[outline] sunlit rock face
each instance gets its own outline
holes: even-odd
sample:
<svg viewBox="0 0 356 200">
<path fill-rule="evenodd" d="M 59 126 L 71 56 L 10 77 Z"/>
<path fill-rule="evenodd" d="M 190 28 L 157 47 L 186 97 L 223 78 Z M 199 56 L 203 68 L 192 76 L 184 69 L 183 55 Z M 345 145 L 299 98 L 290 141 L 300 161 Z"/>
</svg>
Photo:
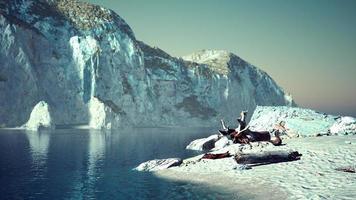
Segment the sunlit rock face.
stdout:
<svg viewBox="0 0 356 200">
<path fill-rule="evenodd" d="M 92 119 L 100 113 L 92 113 L 90 100 L 94 97 L 107 106 L 115 109 L 115 118 L 105 121 L 115 121 L 115 126 L 170 126 L 174 125 L 197 126 L 216 125 L 218 119 L 223 117 L 228 120 L 233 120 L 242 109 L 252 110 L 258 105 L 293 105 L 291 98 L 265 73 L 231 53 L 220 51 L 203 51 L 184 58 L 174 58 L 158 48 L 153 48 L 137 40 L 129 26 L 113 11 L 97 6 L 72 0 L 2 0 L 0 7 L 0 123 L 10 127 L 24 124 L 29 117 L 32 109 L 40 100 L 46 101 L 52 109 L 53 121 L 57 124 L 89 124 L 93 127 L 102 127 L 101 124 L 95 126 Z M 105 115 L 105 119 L 114 115 Z"/>
<path fill-rule="evenodd" d="M 161 110 L 170 112 L 172 108 L 176 110 L 171 113 L 179 113 L 173 120 L 189 119 L 181 124 L 187 123 L 216 126 L 219 119 L 224 118 L 228 122 L 235 122 L 236 118 L 242 110 L 248 110 L 253 111 L 257 105 L 279 105 L 296 106 L 290 95 L 287 95 L 275 82 L 268 74 L 229 52 L 220 50 L 205 50 L 197 52 L 179 59 L 171 57 L 160 50 L 141 46 L 144 53 L 146 66 L 151 82 L 152 90 L 157 97 Z M 159 94 L 162 90 L 168 93 Z"/>
<path fill-rule="evenodd" d="M 30 115 L 30 117 L 26 124 L 25 124 L 22 126 L 23 128 L 28 130 L 37 131 L 40 129 L 54 129 L 55 126 L 52 120 L 50 107 L 49 107 L 47 103 L 43 101 L 40 101 L 33 109 Z"/>
<path fill-rule="evenodd" d="M 104 100 L 110 100 L 120 108 L 126 107 L 131 112 L 122 113 L 126 115 L 128 120 L 133 119 L 140 112 L 144 115 L 146 105 L 146 79 L 141 52 L 137 46 L 133 33 L 126 23 L 112 11 L 88 4 L 74 1 L 43 1 L 20 0 L 16 1 L 10 0 L 1 3 L 0 27 L 0 73 L 2 77 L 0 84 L 0 100 L 1 104 L 0 115 L 0 122 L 10 126 L 14 126 L 24 123 L 28 118 L 32 108 L 38 101 L 43 99 L 52 107 L 55 123 L 59 124 L 88 123 L 90 119 L 88 108 L 88 103 L 92 96 L 100 97 Z"/>
<path fill-rule="evenodd" d="M 119 111 L 112 102 L 104 102 L 95 97 L 92 97 L 89 104 L 89 110 L 90 116 L 89 127 L 93 129 L 114 129 L 120 127 L 120 109 Z"/>
</svg>

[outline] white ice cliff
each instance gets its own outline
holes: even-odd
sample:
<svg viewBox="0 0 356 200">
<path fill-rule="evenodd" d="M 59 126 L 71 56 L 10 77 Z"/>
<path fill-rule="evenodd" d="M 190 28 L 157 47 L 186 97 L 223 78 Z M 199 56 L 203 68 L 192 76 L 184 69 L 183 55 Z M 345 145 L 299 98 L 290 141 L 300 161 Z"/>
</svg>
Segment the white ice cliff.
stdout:
<svg viewBox="0 0 356 200">
<path fill-rule="evenodd" d="M 52 109 L 52 119 L 55 124 L 89 124 L 93 128 L 114 128 L 122 126 L 170 126 L 174 125 L 197 126 L 217 125 L 219 118 L 235 119 L 240 110 L 247 109 L 251 111 L 258 105 L 294 105 L 293 100 L 264 72 L 230 52 L 205 50 L 183 58 L 174 58 L 158 48 L 153 48 L 136 39 L 131 29 L 122 18 L 112 11 L 98 6 L 73 0 L 1 0 L 0 8 L 0 123 L 9 127 L 18 126 L 25 123 L 37 102 L 45 100 Z"/>
<path fill-rule="evenodd" d="M 24 129 L 36 131 L 40 129 L 53 129 L 55 125 L 54 124 L 52 120 L 50 108 L 46 102 L 42 101 L 40 101 L 33 109 L 30 115 L 30 117 L 28 121 L 21 127 L 24 128 Z"/>
<path fill-rule="evenodd" d="M 90 116 L 89 127 L 93 129 L 114 129 L 120 127 L 117 123 L 121 120 L 119 120 L 119 114 L 114 106 L 111 102 L 103 102 L 97 98 L 96 97 L 92 97 L 89 104 L 89 110 Z"/>
</svg>

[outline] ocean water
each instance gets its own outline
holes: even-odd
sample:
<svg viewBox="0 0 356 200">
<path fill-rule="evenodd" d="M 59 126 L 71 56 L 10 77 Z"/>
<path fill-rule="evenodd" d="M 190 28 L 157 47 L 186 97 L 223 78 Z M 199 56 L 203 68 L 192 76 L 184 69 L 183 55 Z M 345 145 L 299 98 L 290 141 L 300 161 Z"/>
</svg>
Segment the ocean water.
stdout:
<svg viewBox="0 0 356 200">
<path fill-rule="evenodd" d="M 0 130 L 0 199 L 139 199 L 244 199 L 240 194 L 234 194 L 208 186 L 179 181 L 169 181 L 155 177 L 152 173 L 132 171 L 132 169 L 142 162 L 152 159 L 175 157 L 186 158 L 197 154 L 200 152 L 185 150 L 185 146 L 193 139 L 205 137 L 214 132 L 214 129 L 204 128 L 185 129 L 181 128 L 140 128 L 108 132 L 89 130 L 67 129 L 61 129 L 50 131 L 30 132 L 15 130 Z"/>
</svg>

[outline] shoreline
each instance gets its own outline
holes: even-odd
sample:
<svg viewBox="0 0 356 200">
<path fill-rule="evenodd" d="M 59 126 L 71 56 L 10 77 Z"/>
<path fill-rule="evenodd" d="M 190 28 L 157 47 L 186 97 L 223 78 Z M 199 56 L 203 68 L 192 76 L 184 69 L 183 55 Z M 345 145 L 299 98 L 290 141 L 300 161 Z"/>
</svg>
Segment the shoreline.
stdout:
<svg viewBox="0 0 356 200">
<path fill-rule="evenodd" d="M 163 170 L 154 172 L 152 173 L 160 179 L 164 179 L 172 181 L 183 181 L 190 182 L 193 184 L 203 184 L 204 186 L 213 188 L 227 194 L 233 194 L 234 199 L 253 199 L 260 200 L 258 199 L 268 200 L 283 199 L 287 199 L 288 194 L 284 191 L 277 187 L 262 180 L 242 180 L 236 177 L 236 174 L 218 173 L 210 174 L 212 173 L 203 173 L 181 172 L 178 174 L 176 170 L 172 169 Z M 268 196 L 265 195 L 268 194 Z"/>
<path fill-rule="evenodd" d="M 203 160 L 195 164 L 183 165 L 179 167 L 173 167 L 165 170 L 154 172 L 156 176 L 173 180 L 181 180 L 195 182 L 223 188 L 227 185 L 232 185 L 236 186 L 236 192 L 241 192 L 252 195 L 254 199 L 265 199 L 270 197 L 272 199 L 353 199 L 356 195 L 356 173 L 349 173 L 336 170 L 341 167 L 351 167 L 356 168 L 356 136 L 324 136 L 322 137 L 313 137 L 286 139 L 284 141 L 285 145 L 281 147 L 266 147 L 266 149 L 272 148 L 277 149 L 293 149 L 303 154 L 300 160 L 296 161 L 256 166 L 248 170 L 240 170 L 232 169 L 232 165 L 231 158 L 227 158 L 215 160 Z M 186 162 L 193 160 L 197 160 L 200 156 L 195 157 L 184 160 Z M 263 152 L 263 148 L 258 150 Z"/>
</svg>

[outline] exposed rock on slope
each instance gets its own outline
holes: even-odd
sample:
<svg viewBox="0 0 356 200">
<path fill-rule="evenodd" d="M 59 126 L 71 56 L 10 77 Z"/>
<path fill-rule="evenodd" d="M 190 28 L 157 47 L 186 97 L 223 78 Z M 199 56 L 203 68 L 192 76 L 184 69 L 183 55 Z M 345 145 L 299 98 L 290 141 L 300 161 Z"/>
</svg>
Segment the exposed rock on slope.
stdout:
<svg viewBox="0 0 356 200">
<path fill-rule="evenodd" d="M 266 73 L 230 53 L 218 51 L 205 51 L 197 53 L 203 60 L 193 56 L 184 58 L 190 61 L 172 57 L 160 49 L 151 47 L 137 40 L 129 26 L 116 14 L 110 10 L 94 5 L 73 0 L 2 0 L 0 6 L 0 123 L 9 127 L 21 125 L 27 120 L 34 105 L 41 100 L 48 102 L 52 109 L 53 119 L 56 124 L 90 123 L 92 127 L 103 127 L 101 122 L 117 121 L 115 127 L 126 125 L 137 126 L 160 126 L 175 125 L 200 126 L 213 125 L 223 116 L 228 119 L 234 119 L 239 111 L 243 109 L 253 110 L 258 105 L 292 105 L 293 101 L 283 91 Z M 119 112 L 109 116 L 106 112 L 100 112 L 106 116 L 90 113 L 90 101 L 94 97 Z M 90 118 L 95 115 L 103 120 L 97 121 Z"/>
<path fill-rule="evenodd" d="M 191 56 L 184 57 L 185 60 L 175 58 L 170 56 L 157 48 L 152 48 L 140 42 L 140 46 L 144 53 L 145 66 L 150 80 L 151 97 L 155 97 L 154 112 L 158 114 L 161 113 L 165 115 L 162 119 L 165 124 L 183 124 L 212 125 L 217 124 L 218 119 L 224 118 L 228 120 L 235 119 L 240 111 L 246 109 L 253 110 L 258 105 L 283 105 L 294 106 L 295 104 L 289 95 L 286 95 L 282 89 L 264 72 L 260 70 L 233 54 L 222 51 L 207 50 L 193 54 L 206 57 L 204 62 Z M 220 64 L 209 64 L 209 59 Z"/>
<path fill-rule="evenodd" d="M 52 120 L 50 108 L 46 102 L 42 101 L 40 101 L 33 109 L 30 115 L 30 117 L 27 123 L 22 126 L 22 128 L 24 128 L 28 130 L 31 130 L 36 131 L 40 129 L 53 129 L 55 126 Z"/>
</svg>

